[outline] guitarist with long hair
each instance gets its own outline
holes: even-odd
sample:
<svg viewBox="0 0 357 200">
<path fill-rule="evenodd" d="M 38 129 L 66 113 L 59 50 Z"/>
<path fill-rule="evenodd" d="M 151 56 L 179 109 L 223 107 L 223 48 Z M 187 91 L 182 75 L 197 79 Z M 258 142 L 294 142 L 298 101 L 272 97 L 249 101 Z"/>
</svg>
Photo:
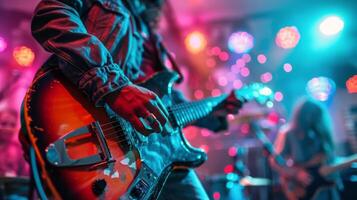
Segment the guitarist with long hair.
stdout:
<svg viewBox="0 0 357 200">
<path fill-rule="evenodd" d="M 336 174 L 331 175 L 328 177 L 323 177 L 320 182 L 314 183 L 321 178 L 318 171 L 321 166 L 330 165 L 334 162 L 334 145 L 332 139 L 331 121 L 327 110 L 319 103 L 311 99 L 304 98 L 299 101 L 295 108 L 291 122 L 282 127 L 275 142 L 275 146 L 276 156 L 271 156 L 270 162 L 273 168 L 280 174 L 283 191 L 289 200 L 305 199 L 324 200 L 338 200 L 339 196 L 337 188 L 341 186 L 341 182 Z M 285 158 L 285 163 L 279 163 L 278 156 Z M 317 187 L 310 187 L 312 183 Z"/>
<path fill-rule="evenodd" d="M 53 54 L 39 71 L 36 76 L 35 80 L 50 70 L 58 68 L 63 75 L 97 107 L 109 108 L 132 125 L 136 130 L 146 136 L 155 133 L 161 133 L 168 120 L 168 112 L 156 94 L 148 89 L 138 86 L 136 83 L 149 77 L 160 71 L 168 71 L 165 62 L 169 57 L 159 38 L 153 29 L 157 23 L 164 0 L 44 0 L 39 3 L 35 11 L 32 23 L 32 33 L 36 40 L 48 51 Z M 209 199 L 194 171 L 190 169 L 173 172 L 168 178 L 161 195 L 161 199 Z M 195 123 L 215 131 L 226 127 L 227 123 L 224 117 L 213 114 Z M 233 95 L 229 95 L 218 108 L 215 113 L 237 113 L 242 104 Z M 94 181 L 94 193 L 101 193 L 105 189 L 99 189 L 103 183 L 99 181 Z M 173 101 L 184 101 L 177 92 L 173 92 Z M 28 139 L 25 135 L 21 135 L 21 141 L 25 144 Z M 149 162 L 156 162 L 154 159 Z M 138 195 L 134 191 L 133 195 Z"/>
</svg>

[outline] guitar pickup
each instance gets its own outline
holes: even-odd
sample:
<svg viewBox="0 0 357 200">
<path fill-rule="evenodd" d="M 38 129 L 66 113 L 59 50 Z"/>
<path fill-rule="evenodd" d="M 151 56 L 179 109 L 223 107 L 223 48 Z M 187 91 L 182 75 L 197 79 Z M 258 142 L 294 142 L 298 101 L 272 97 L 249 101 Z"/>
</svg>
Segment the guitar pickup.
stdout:
<svg viewBox="0 0 357 200">
<path fill-rule="evenodd" d="M 107 164 L 111 162 L 116 162 L 112 157 L 102 130 L 98 122 L 97 121 L 77 129 L 63 136 L 48 146 L 45 151 L 46 153 L 46 158 L 49 163 L 55 166 L 60 167 L 73 167 L 93 165 L 98 165 Z M 84 137 L 89 134 L 96 137 L 91 137 L 97 140 L 97 145 L 96 146 L 99 151 L 95 154 L 89 155 L 85 157 L 74 159 L 69 155 L 69 141 L 75 138 Z"/>
</svg>

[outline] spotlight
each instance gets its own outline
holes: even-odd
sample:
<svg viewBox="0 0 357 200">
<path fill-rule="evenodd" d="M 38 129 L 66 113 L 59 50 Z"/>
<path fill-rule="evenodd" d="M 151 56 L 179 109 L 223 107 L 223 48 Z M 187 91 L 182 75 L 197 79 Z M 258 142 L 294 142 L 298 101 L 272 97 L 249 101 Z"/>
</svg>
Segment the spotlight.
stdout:
<svg viewBox="0 0 357 200">
<path fill-rule="evenodd" d="M 337 34 L 342 31 L 342 30 L 344 27 L 344 23 L 342 19 L 340 17 L 336 16 L 331 16 L 327 17 L 320 23 L 319 28 L 320 32 L 325 35 L 328 36 L 336 35 Z"/>
<path fill-rule="evenodd" d="M 203 33 L 202 33 L 198 31 L 195 31 L 187 35 L 185 39 L 185 43 L 186 47 L 190 52 L 195 54 L 200 52 L 206 47 L 207 43 L 207 41 Z"/>
</svg>

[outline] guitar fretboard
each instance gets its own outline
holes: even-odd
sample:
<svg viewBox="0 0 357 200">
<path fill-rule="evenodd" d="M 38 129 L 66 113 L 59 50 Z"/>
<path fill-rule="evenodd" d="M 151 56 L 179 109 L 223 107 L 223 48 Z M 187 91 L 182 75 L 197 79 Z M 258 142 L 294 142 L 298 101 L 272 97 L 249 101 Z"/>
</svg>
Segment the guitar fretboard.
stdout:
<svg viewBox="0 0 357 200">
<path fill-rule="evenodd" d="M 210 97 L 202 100 L 177 104 L 172 106 L 169 110 L 174 118 L 175 118 L 176 123 L 181 127 L 183 127 L 189 124 L 210 114 L 216 106 L 220 103 L 225 99 L 226 95 L 223 95 L 215 97 Z"/>
</svg>

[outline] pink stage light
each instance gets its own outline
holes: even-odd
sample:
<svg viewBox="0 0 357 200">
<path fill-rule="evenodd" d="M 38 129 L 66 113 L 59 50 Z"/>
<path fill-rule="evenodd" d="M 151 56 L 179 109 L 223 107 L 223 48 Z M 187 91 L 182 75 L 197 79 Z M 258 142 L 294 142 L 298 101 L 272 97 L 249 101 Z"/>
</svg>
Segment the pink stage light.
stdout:
<svg viewBox="0 0 357 200">
<path fill-rule="evenodd" d="M 249 63 L 251 60 L 251 56 L 248 54 L 243 54 L 242 59 L 246 62 L 244 63 Z"/>
<path fill-rule="evenodd" d="M 234 166 L 231 164 L 227 165 L 226 165 L 224 169 L 224 173 L 227 174 L 234 172 Z"/>
<path fill-rule="evenodd" d="M 241 68 L 240 72 L 243 77 L 248 77 L 250 75 L 250 71 L 249 68 L 245 67 L 244 67 L 242 68 Z"/>
<path fill-rule="evenodd" d="M 243 86 L 243 82 L 242 81 L 238 79 L 239 80 L 234 80 L 233 85 L 233 86 L 235 89 L 239 89 Z"/>
<path fill-rule="evenodd" d="M 290 63 L 286 63 L 283 65 L 284 71 L 288 73 L 292 71 L 292 65 Z"/>
<path fill-rule="evenodd" d="M 228 150 L 228 154 L 231 158 L 232 157 L 236 156 L 237 152 L 237 148 L 233 146 L 229 148 Z"/>
<path fill-rule="evenodd" d="M 204 96 L 204 94 L 202 90 L 197 89 L 197 90 L 194 91 L 194 97 L 197 99 L 202 99 Z"/>
<path fill-rule="evenodd" d="M 213 194 L 213 198 L 214 200 L 218 200 L 222 197 L 221 196 L 220 192 L 214 192 Z"/>
<path fill-rule="evenodd" d="M 283 100 L 284 96 L 283 96 L 282 92 L 278 92 L 280 91 L 276 92 L 275 91 L 274 99 L 279 102 Z"/>
<path fill-rule="evenodd" d="M 266 63 L 267 59 L 267 57 L 263 54 L 259 54 L 257 57 L 258 62 L 261 64 L 262 64 Z"/>
<path fill-rule="evenodd" d="M 229 54 L 226 52 L 221 52 L 219 55 L 219 59 L 222 61 L 227 61 L 229 58 Z"/>
<path fill-rule="evenodd" d="M 221 90 L 216 88 L 217 89 L 213 89 L 211 93 L 212 96 L 215 97 L 221 95 Z"/>
<path fill-rule="evenodd" d="M 185 43 L 187 50 L 194 54 L 201 52 L 206 46 L 207 45 L 207 41 L 205 35 L 202 33 L 198 31 L 194 31 L 187 35 L 185 39 Z"/>
<path fill-rule="evenodd" d="M 0 52 L 6 51 L 4 50 L 7 48 L 7 44 L 4 38 L 2 37 L 0 37 Z"/>
<path fill-rule="evenodd" d="M 272 74 L 269 72 L 265 72 L 267 73 L 262 74 L 260 78 L 263 83 L 266 83 L 271 81 L 272 79 Z"/>
<path fill-rule="evenodd" d="M 226 77 L 222 76 L 218 78 L 218 84 L 221 86 L 226 86 L 228 83 L 228 81 Z"/>
<path fill-rule="evenodd" d="M 216 66 L 216 62 L 215 59 L 212 58 L 208 58 L 206 61 L 206 63 L 207 67 L 212 68 L 214 68 Z"/>
<path fill-rule="evenodd" d="M 254 46 L 254 40 L 253 36 L 246 32 L 234 32 L 236 33 L 232 33 L 228 41 L 228 48 L 232 51 L 236 53 L 245 53 L 251 50 Z"/>
<path fill-rule="evenodd" d="M 221 49 L 220 48 L 216 46 L 216 47 L 211 48 L 210 52 L 211 52 L 212 55 L 216 55 L 217 56 L 221 53 Z"/>
<path fill-rule="evenodd" d="M 288 49 L 293 48 L 297 45 L 300 39 L 300 34 L 298 30 L 295 26 L 288 26 L 290 27 L 285 27 L 279 30 L 279 32 L 277 33 L 275 41 L 278 46 L 284 49 Z"/>
</svg>

